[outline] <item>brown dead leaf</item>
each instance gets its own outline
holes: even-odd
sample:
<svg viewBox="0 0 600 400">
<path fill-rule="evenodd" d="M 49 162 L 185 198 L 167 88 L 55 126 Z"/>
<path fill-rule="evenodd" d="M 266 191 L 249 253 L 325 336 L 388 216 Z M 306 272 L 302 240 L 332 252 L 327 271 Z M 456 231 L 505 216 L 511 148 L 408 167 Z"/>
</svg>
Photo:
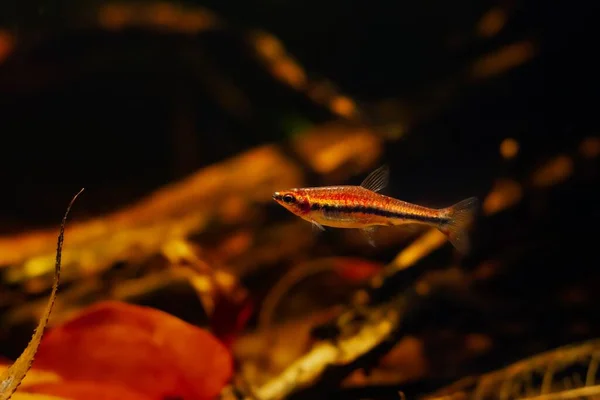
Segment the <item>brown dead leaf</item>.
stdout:
<svg viewBox="0 0 600 400">
<path fill-rule="evenodd" d="M 35 367 L 56 372 L 68 382 L 93 382 L 100 385 L 116 385 L 153 399 L 180 398 L 208 399 L 219 393 L 232 374 L 232 358 L 226 347 L 207 331 L 189 324 L 169 314 L 152 308 L 111 301 L 95 304 L 61 325 L 48 332 L 39 349 Z M 67 392 L 58 391 L 53 393 L 63 394 Z M 79 387 L 82 393 L 87 389 Z"/>
<path fill-rule="evenodd" d="M 72 199 L 68 206 L 62 221 L 57 245 L 54 276 L 54 282 L 49 300 L 31 340 L 26 348 L 16 361 L 6 370 L 0 375 L 0 400 L 6 400 L 10 399 L 21 383 L 31 366 L 37 351 L 54 304 L 60 279 L 61 259 L 64 231 L 67 217 L 74 202 L 84 189 L 81 189 Z"/>
</svg>

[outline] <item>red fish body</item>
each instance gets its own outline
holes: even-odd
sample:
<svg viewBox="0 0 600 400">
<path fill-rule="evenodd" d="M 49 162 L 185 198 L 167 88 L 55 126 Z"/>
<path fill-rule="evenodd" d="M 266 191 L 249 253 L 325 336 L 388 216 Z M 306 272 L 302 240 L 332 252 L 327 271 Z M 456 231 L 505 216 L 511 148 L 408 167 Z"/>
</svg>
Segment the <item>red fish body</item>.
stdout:
<svg viewBox="0 0 600 400">
<path fill-rule="evenodd" d="M 452 244 L 461 252 L 467 252 L 469 245 L 465 230 L 472 220 L 478 204 L 477 198 L 471 197 L 450 207 L 439 209 L 433 209 L 406 202 L 377 193 L 387 185 L 389 174 L 387 167 L 382 167 L 369 175 L 360 186 L 340 186 L 309 188 L 297 188 L 274 193 L 273 199 L 298 216 L 308 221 L 323 230 L 323 226 L 362 229 L 373 245 L 370 235 L 377 226 L 393 226 L 405 224 L 421 224 L 435 227 L 447 235 Z"/>
</svg>

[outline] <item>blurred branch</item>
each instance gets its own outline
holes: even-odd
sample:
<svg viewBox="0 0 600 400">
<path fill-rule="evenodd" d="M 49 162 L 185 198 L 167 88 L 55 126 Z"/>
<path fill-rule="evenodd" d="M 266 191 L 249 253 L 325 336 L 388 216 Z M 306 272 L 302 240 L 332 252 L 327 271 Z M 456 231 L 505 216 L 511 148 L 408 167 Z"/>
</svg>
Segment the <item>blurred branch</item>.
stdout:
<svg viewBox="0 0 600 400">
<path fill-rule="evenodd" d="M 241 208 L 246 208 L 253 202 L 265 202 L 270 200 L 271 192 L 282 186 L 297 185 L 301 180 L 300 170 L 292 164 L 273 146 L 263 146 L 219 164 L 208 167 L 182 181 L 168 185 L 135 204 L 113 213 L 88 221 L 76 223 L 66 231 L 72 236 L 73 248 L 64 254 L 65 264 L 72 264 L 71 273 L 78 271 L 97 271 L 118 262 L 144 254 L 159 253 L 162 245 L 172 239 L 180 238 L 203 229 L 209 222 L 212 212 L 216 213 L 236 198 L 242 197 Z M 21 272 L 31 276 L 47 273 L 51 268 L 52 230 L 26 233 L 15 237 L 0 238 L 0 266 L 10 265 L 22 268 Z M 17 275 L 11 280 L 20 280 Z"/>
<path fill-rule="evenodd" d="M 273 145 L 264 145 L 220 163 L 204 168 L 184 180 L 165 186 L 136 203 L 120 210 L 88 221 L 76 223 L 66 230 L 72 238 L 73 248 L 64 252 L 64 260 L 71 274 L 97 272 L 108 267 L 118 261 L 130 260 L 144 255 L 159 253 L 164 243 L 204 231 L 215 219 L 222 224 L 239 223 L 241 217 L 255 215 L 250 211 L 256 203 L 265 204 L 271 201 L 272 192 L 285 187 L 300 186 L 304 180 L 301 168 L 282 152 L 280 147 Z M 381 151 L 381 143 L 370 131 L 360 129 L 332 127 L 331 132 L 325 127 L 311 132 L 307 132 L 290 144 L 303 162 L 323 173 L 341 172 L 345 178 L 374 164 Z M 52 249 L 53 235 L 51 229 L 7 237 L 0 237 L 0 267 L 13 266 L 9 280 L 15 281 L 48 273 L 52 267 Z M 325 159 L 329 160 L 327 165 L 322 165 Z M 306 151 L 309 142 L 311 152 Z"/>
<path fill-rule="evenodd" d="M 372 309 L 364 313 L 364 318 L 349 322 L 344 326 L 345 332 L 352 332 L 338 337 L 334 340 L 324 340 L 315 344 L 310 351 L 294 362 L 279 375 L 258 388 L 252 389 L 252 394 L 240 397 L 235 394 L 236 389 L 231 386 L 225 388 L 221 395 L 222 399 L 242 398 L 250 400 L 254 397 L 263 400 L 270 400 L 281 399 L 294 392 L 311 384 L 328 373 L 339 373 L 335 370 L 344 370 L 353 369 L 352 365 L 363 358 L 371 356 L 380 346 L 388 341 L 398 329 L 406 304 L 405 298 L 401 296 L 386 304 Z"/>
<path fill-rule="evenodd" d="M 271 145 L 262 146 L 202 169 L 181 181 L 163 187 L 134 204 L 87 221 L 76 221 L 66 229 L 73 245 L 63 252 L 64 282 L 84 277 L 88 279 L 64 290 L 64 300 L 57 306 L 57 316 L 80 306 L 92 297 L 125 300 L 133 293 L 155 291 L 189 278 L 172 271 L 147 271 L 146 278 L 138 279 L 137 269 L 148 264 L 158 255 L 162 266 L 178 254 L 182 243 L 189 243 L 204 262 L 227 275 L 233 274 L 240 278 L 269 267 L 309 247 L 315 237 L 300 232 L 311 227 L 300 220 L 265 225 L 257 222 L 267 219 L 264 207 L 270 203 L 272 192 L 282 188 L 302 185 L 306 179 L 306 171 L 316 171 L 319 179 L 344 180 L 373 166 L 382 151 L 380 140 L 368 130 L 330 124 L 303 133 L 285 146 Z M 4 268 L 3 277 L 6 282 L 29 285 L 14 292 L 14 297 L 7 296 L 10 304 L 15 304 L 5 316 L 5 324 L 11 325 L 39 317 L 44 304 L 35 300 L 20 304 L 16 300 L 21 292 L 42 291 L 51 284 L 49 277 L 53 264 L 53 233 L 48 229 L 0 238 L 0 268 Z M 118 288 L 99 279 L 117 263 L 124 263 L 128 269 L 118 276 L 131 284 Z M 189 281 L 193 286 L 204 287 L 205 277 Z M 205 246 L 199 236 L 207 231 L 211 233 Z"/>
<path fill-rule="evenodd" d="M 407 279 L 403 286 L 395 285 L 400 279 L 409 277 L 403 273 L 401 277 L 388 275 L 395 264 L 391 264 L 374 278 L 371 283 L 389 280 L 391 282 L 383 282 L 375 288 L 371 287 L 374 291 L 386 290 L 391 285 L 397 286 L 390 300 L 382 302 L 374 300 L 377 296 L 361 297 L 363 301 L 357 301 L 343 310 L 330 322 L 317 327 L 334 333 L 327 338 L 317 339 L 310 349 L 277 375 L 258 387 L 248 389 L 240 396 L 239 391 L 244 392 L 242 388 L 231 386 L 225 388 L 221 395 L 222 399 L 249 399 L 272 400 L 281 399 L 305 389 L 309 391 L 318 390 L 323 386 L 329 387 L 339 382 L 355 369 L 368 368 L 395 346 L 404 335 L 403 323 L 413 310 L 418 310 L 417 304 L 441 287 L 447 286 L 468 287 L 472 279 L 456 269 L 445 270 L 441 272 L 427 274 L 421 279 L 415 279 L 423 271 L 416 271 L 412 279 Z"/>
<path fill-rule="evenodd" d="M 206 8 L 185 6 L 162 1 L 146 2 L 115 2 L 104 3 L 98 10 L 98 23 L 103 27 L 110 30 L 119 30 L 134 27 L 146 27 L 163 30 L 170 32 L 177 32 L 189 34 L 197 34 L 204 31 L 222 28 L 226 25 L 219 17 Z"/>
</svg>

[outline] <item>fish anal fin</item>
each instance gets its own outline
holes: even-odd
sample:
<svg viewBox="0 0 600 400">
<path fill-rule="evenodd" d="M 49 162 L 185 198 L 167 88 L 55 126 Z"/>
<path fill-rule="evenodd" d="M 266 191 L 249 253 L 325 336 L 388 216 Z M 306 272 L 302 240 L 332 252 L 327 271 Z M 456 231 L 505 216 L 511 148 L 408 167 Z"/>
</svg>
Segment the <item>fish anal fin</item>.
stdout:
<svg viewBox="0 0 600 400">
<path fill-rule="evenodd" d="M 470 242 L 467 230 L 468 230 L 474 219 L 479 206 L 479 200 L 475 197 L 471 197 L 456 203 L 456 204 L 445 209 L 446 213 L 450 220 L 439 227 L 440 231 L 447 235 L 448 239 L 455 248 L 462 254 L 467 254 L 470 249 Z"/>
<path fill-rule="evenodd" d="M 376 247 L 375 241 L 373 237 L 373 236 L 377 229 L 377 227 L 375 226 L 365 228 L 361 229 L 361 231 L 368 242 L 372 247 Z"/>
<path fill-rule="evenodd" d="M 363 181 L 360 186 L 369 190 L 376 192 L 378 192 L 387 186 L 389 182 L 389 167 L 385 164 L 380 167 L 369 174 Z"/>
</svg>

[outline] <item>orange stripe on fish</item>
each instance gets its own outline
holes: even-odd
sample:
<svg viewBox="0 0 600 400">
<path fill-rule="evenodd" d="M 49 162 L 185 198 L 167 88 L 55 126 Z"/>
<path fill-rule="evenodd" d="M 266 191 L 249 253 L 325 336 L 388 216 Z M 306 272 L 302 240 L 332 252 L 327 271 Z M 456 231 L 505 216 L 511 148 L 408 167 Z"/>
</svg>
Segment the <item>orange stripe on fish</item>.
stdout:
<svg viewBox="0 0 600 400">
<path fill-rule="evenodd" d="M 477 198 L 471 197 L 447 208 L 433 209 L 406 202 L 377 193 L 387 185 L 389 180 L 389 170 L 386 165 L 372 172 L 359 186 L 339 186 L 308 188 L 295 188 L 273 194 L 274 200 L 296 215 L 310 222 L 319 229 L 324 230 L 324 226 L 362 229 L 370 243 L 374 245 L 372 234 L 378 226 L 394 226 L 406 224 L 421 224 L 435 227 L 445 234 L 456 249 L 465 254 L 470 248 L 466 230 L 473 220 L 479 203 Z"/>
</svg>

